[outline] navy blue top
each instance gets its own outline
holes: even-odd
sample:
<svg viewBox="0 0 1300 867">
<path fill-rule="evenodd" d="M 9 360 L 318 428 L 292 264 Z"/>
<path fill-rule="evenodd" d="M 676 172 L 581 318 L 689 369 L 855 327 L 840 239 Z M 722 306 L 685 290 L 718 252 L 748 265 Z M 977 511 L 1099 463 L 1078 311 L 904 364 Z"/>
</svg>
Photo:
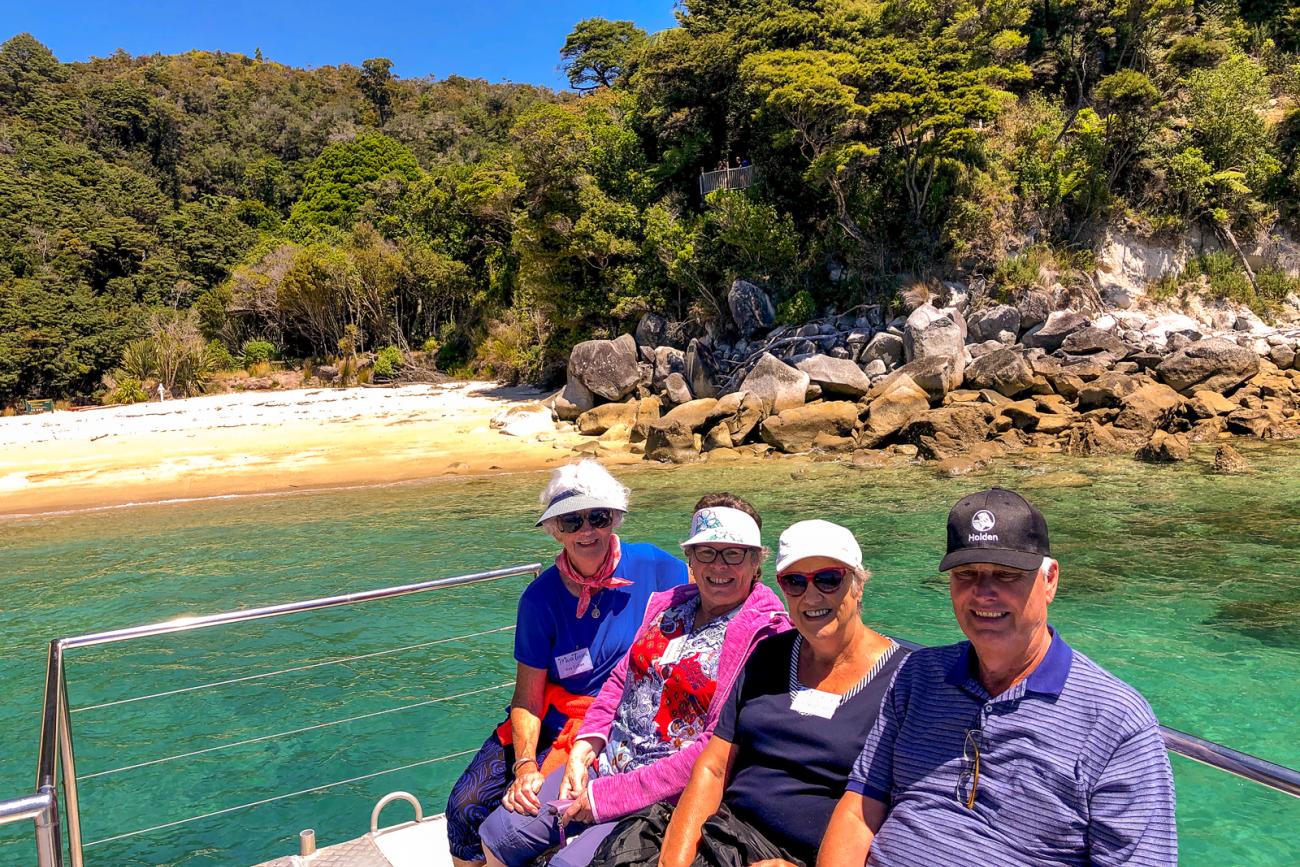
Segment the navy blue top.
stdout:
<svg viewBox="0 0 1300 867">
<path fill-rule="evenodd" d="M 620 561 L 613 575 L 634 582 L 630 585 L 596 591 L 591 598 L 591 603 L 583 619 L 576 619 L 577 598 L 566 589 L 557 567 L 552 565 L 529 584 L 520 597 L 517 613 L 514 653 L 517 662 L 547 671 L 548 680 L 577 695 L 596 695 L 615 666 L 626 655 L 643 620 L 650 595 L 688 582 L 687 565 L 649 543 L 622 544 Z M 552 708 L 543 720 L 547 726 L 561 728 L 568 719 Z M 567 676 L 561 676 L 561 664 Z M 585 649 L 588 659 L 581 658 Z"/>
<path fill-rule="evenodd" d="M 1176 865 L 1177 857 L 1173 781 L 1168 757 L 1153 712 L 1139 693 L 1067 645 L 1053 630 L 1051 647 L 1035 671 L 999 696 L 990 696 L 978 680 L 978 662 L 969 642 L 915 651 L 899 671 L 852 774 L 849 789 L 886 803 L 888 812 L 870 850 L 868 865 L 937 867 L 977 864 L 1058 865 Z M 957 796 L 958 782 L 966 782 L 961 797 L 969 796 L 970 782 L 961 775 L 971 764 L 962 755 L 970 730 L 980 742 L 980 768 L 973 809 Z"/>
<path fill-rule="evenodd" d="M 877 717 L 883 696 L 906 651 L 898 647 L 853 694 L 846 696 L 830 719 L 804 715 L 791 708 L 791 663 L 798 632 L 792 631 L 763 640 L 754 650 L 723 709 L 713 734 L 739 747 L 723 800 L 735 814 L 762 832 L 771 841 L 810 866 L 815 863 L 818 848 L 838 800 L 844 793 L 848 775 L 865 737 Z"/>
</svg>

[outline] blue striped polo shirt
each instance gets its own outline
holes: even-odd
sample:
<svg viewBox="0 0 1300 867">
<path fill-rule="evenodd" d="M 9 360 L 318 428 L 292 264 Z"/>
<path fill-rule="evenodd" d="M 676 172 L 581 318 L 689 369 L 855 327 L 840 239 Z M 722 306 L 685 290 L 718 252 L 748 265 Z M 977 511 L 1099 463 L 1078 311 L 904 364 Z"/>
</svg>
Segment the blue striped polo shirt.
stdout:
<svg viewBox="0 0 1300 867">
<path fill-rule="evenodd" d="M 848 789 L 886 803 L 889 812 L 871 847 L 868 864 L 883 867 L 1004 864 L 1027 865 L 1177 865 L 1177 849 L 1172 771 L 1153 711 L 1138 692 L 1068 646 L 1053 630 L 1049 651 L 1029 677 L 997 696 L 990 696 L 978 680 L 977 660 L 969 642 L 914 651 L 900 668 L 850 777 Z M 967 808 L 970 764 L 962 755 L 971 729 L 980 744 L 979 776 L 973 808 Z"/>
</svg>

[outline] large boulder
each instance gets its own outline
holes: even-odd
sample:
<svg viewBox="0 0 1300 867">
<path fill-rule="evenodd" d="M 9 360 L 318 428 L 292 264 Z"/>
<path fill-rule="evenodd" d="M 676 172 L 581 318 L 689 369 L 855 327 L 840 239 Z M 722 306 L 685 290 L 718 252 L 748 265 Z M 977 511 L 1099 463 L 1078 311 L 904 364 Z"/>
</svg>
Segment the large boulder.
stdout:
<svg viewBox="0 0 1300 867">
<path fill-rule="evenodd" d="M 684 354 L 681 350 L 668 346 L 658 346 L 653 349 L 653 360 L 654 368 L 652 380 L 653 387 L 657 390 L 662 389 L 668 376 L 673 373 L 683 374 L 685 370 Z"/>
<path fill-rule="evenodd" d="M 1259 371 L 1259 358 L 1253 351 L 1223 338 L 1206 338 L 1193 343 L 1170 356 L 1155 369 L 1162 381 L 1180 393 L 1190 396 L 1197 390 L 1208 390 L 1221 393 L 1236 386 L 1254 376 Z"/>
<path fill-rule="evenodd" d="M 1165 384 L 1149 382 L 1139 386 L 1135 391 L 1121 398 L 1122 409 L 1113 424 L 1117 428 L 1140 431 L 1150 434 L 1159 428 L 1167 427 L 1176 413 L 1180 410 L 1184 403 L 1183 397 Z"/>
<path fill-rule="evenodd" d="M 1029 364 L 1020 353 L 1010 349 L 1000 349 L 981 356 L 964 370 L 964 386 L 971 389 L 991 389 L 1008 397 L 1014 397 L 1032 388 L 1034 384 L 1034 373 Z"/>
<path fill-rule="evenodd" d="M 887 369 L 892 370 L 904 363 L 904 346 L 902 337 L 889 332 L 878 332 L 862 350 L 858 360 L 864 367 L 877 360 L 881 361 Z"/>
<path fill-rule="evenodd" d="M 1003 331 L 1018 334 L 1020 327 L 1020 313 L 1015 306 L 1002 304 L 976 311 L 968 318 L 969 338 L 976 342 L 991 340 L 999 340 L 999 336 Z"/>
<path fill-rule="evenodd" d="M 583 383 L 570 375 L 565 386 L 548 401 L 558 419 L 565 421 L 574 421 L 583 413 L 593 408 L 595 404 L 595 396 Z"/>
<path fill-rule="evenodd" d="M 655 349 L 665 344 L 667 338 L 668 322 L 662 315 L 652 312 L 646 312 L 639 320 L 635 330 L 635 341 L 637 345 Z"/>
<path fill-rule="evenodd" d="M 1114 407 L 1120 406 L 1123 399 L 1137 390 L 1142 383 L 1139 378 L 1118 372 L 1110 372 L 1084 385 L 1078 392 L 1078 407 L 1080 411 L 1097 408 Z"/>
<path fill-rule="evenodd" d="M 568 376 L 579 381 L 593 393 L 610 401 L 620 401 L 634 391 L 640 378 L 637 349 L 633 336 L 625 334 L 614 340 L 594 340 L 581 342 L 573 347 L 568 364 Z"/>
<path fill-rule="evenodd" d="M 757 426 L 766 415 L 762 400 L 751 392 L 747 391 L 729 393 L 718 401 L 717 411 L 724 415 L 720 424 L 725 425 L 733 444 L 741 444 Z"/>
<path fill-rule="evenodd" d="M 768 415 L 803 405 L 810 381 L 808 374 L 784 363 L 766 351 L 741 383 L 740 390 L 750 392 L 762 401 Z"/>
<path fill-rule="evenodd" d="M 826 434 L 835 437 L 846 437 L 851 435 L 858 419 L 858 406 L 851 401 L 831 401 L 817 403 L 785 410 L 778 414 L 764 419 L 760 427 L 760 435 L 763 441 L 785 453 L 809 452 L 820 435 Z"/>
<path fill-rule="evenodd" d="M 683 376 L 679 373 L 673 372 L 668 375 L 664 381 L 662 387 L 663 394 L 669 403 L 676 405 L 684 404 L 692 400 L 693 396 Z"/>
<path fill-rule="evenodd" d="M 660 397 L 651 395 L 643 398 L 636 402 L 636 412 L 631 432 L 629 438 L 631 442 L 644 442 L 648 435 L 649 425 L 660 418 L 662 413 L 663 403 Z"/>
<path fill-rule="evenodd" d="M 1022 343 L 1028 347 L 1039 347 L 1048 352 L 1053 352 L 1060 348 L 1067 337 L 1073 333 L 1088 326 L 1088 318 L 1072 310 L 1053 311 L 1041 326 L 1032 329 L 1023 336 Z"/>
<path fill-rule="evenodd" d="M 963 384 L 963 366 L 960 359 L 942 356 L 934 356 L 913 361 L 897 369 L 887 380 L 896 376 L 907 375 L 929 394 L 932 402 L 940 402 L 948 392 L 958 388 Z"/>
<path fill-rule="evenodd" d="M 891 380 L 868 404 L 865 424 L 859 434 L 860 445 L 870 448 L 877 445 L 929 410 L 929 394 L 905 374 Z"/>
<path fill-rule="evenodd" d="M 611 403 L 598 406 L 580 415 L 577 420 L 577 426 L 579 433 L 585 436 L 599 436 L 617 425 L 624 424 L 630 428 L 636 423 L 639 404 L 636 400 L 625 403 Z"/>
<path fill-rule="evenodd" d="M 1219 446 L 1214 457 L 1213 472 L 1221 474 L 1233 474 L 1250 473 L 1252 469 L 1248 461 L 1231 445 L 1224 443 Z"/>
<path fill-rule="evenodd" d="M 736 279 L 728 292 L 727 302 L 733 319 L 740 334 L 745 338 L 757 331 L 771 328 L 775 320 L 775 310 L 767 293 L 757 286 L 747 281 Z"/>
<path fill-rule="evenodd" d="M 1177 462 L 1186 460 L 1191 456 L 1190 445 L 1186 437 L 1161 430 L 1156 430 L 1147 443 L 1138 450 L 1136 457 L 1140 460 L 1157 463 Z"/>
<path fill-rule="evenodd" d="M 930 411 L 907 426 L 903 434 L 918 447 L 921 457 L 931 460 L 941 460 L 965 453 L 977 444 L 985 441 L 991 429 L 984 410 L 973 404 L 954 404 Z"/>
<path fill-rule="evenodd" d="M 651 427 L 679 423 L 684 425 L 694 432 L 700 432 L 710 427 L 725 415 L 725 409 L 719 411 L 719 401 L 712 398 L 702 398 L 683 403 L 671 410 L 656 421 L 651 423 Z"/>
<path fill-rule="evenodd" d="M 1085 357 L 1107 365 L 1120 360 L 1131 354 L 1131 348 L 1111 332 L 1094 327 L 1084 327 L 1067 335 L 1061 343 L 1060 352 L 1072 357 Z"/>
<path fill-rule="evenodd" d="M 713 380 L 716 370 L 716 365 L 712 353 L 707 346 L 696 339 L 691 339 L 683 358 L 683 377 L 695 398 L 715 397 L 716 391 Z"/>
<path fill-rule="evenodd" d="M 683 463 L 698 459 L 700 443 L 702 438 L 687 425 L 679 421 L 666 423 L 662 419 L 650 425 L 645 446 L 645 459 L 673 463 Z"/>
<path fill-rule="evenodd" d="M 928 304 L 923 304 L 910 314 L 904 327 L 903 342 L 906 361 L 937 356 L 953 357 L 964 361 L 965 335 L 961 326 L 956 320 L 956 311 L 941 311 Z"/>
<path fill-rule="evenodd" d="M 1123 447 L 1110 428 L 1100 424 L 1095 419 L 1087 418 L 1067 431 L 1062 445 L 1065 453 L 1076 456 L 1108 455 L 1123 452 Z"/>
<path fill-rule="evenodd" d="M 1030 364 L 1035 375 L 1042 378 L 1053 392 L 1069 400 L 1074 400 L 1084 385 L 1084 379 L 1067 369 L 1056 359 L 1049 356 L 1041 356 L 1031 360 Z"/>
<path fill-rule="evenodd" d="M 830 357 L 825 355 L 815 355 L 798 363 L 796 367 L 810 377 L 811 382 L 820 386 L 824 395 L 831 397 L 837 396 L 855 400 L 867 393 L 871 386 L 870 380 L 856 364 L 850 360 Z"/>
<path fill-rule="evenodd" d="M 1046 321 L 1052 312 L 1053 304 L 1052 298 L 1048 293 L 1041 291 L 1031 291 L 1023 296 L 1016 304 L 1017 311 L 1020 317 L 1020 329 L 1029 329 Z"/>
</svg>

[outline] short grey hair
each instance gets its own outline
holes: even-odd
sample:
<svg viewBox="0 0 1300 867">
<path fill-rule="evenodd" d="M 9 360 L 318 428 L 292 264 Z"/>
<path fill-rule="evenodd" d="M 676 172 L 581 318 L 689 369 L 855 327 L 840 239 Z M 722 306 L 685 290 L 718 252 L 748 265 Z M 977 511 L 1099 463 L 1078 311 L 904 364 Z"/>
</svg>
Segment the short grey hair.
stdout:
<svg viewBox="0 0 1300 867">
<path fill-rule="evenodd" d="M 581 493 L 603 501 L 613 508 L 623 512 L 627 511 L 629 490 L 619 482 L 601 465 L 593 459 L 585 459 L 576 463 L 562 466 L 556 469 L 538 498 L 543 507 L 549 506 L 559 495 L 567 493 Z"/>
</svg>

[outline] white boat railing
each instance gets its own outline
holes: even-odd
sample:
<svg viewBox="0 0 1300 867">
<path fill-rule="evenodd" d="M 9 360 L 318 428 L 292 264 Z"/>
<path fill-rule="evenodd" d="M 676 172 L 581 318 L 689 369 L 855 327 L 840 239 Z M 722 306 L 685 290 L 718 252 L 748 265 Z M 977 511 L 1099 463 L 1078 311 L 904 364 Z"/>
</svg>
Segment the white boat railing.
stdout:
<svg viewBox="0 0 1300 867">
<path fill-rule="evenodd" d="M 63 867 L 63 837 L 60 822 L 60 799 L 66 820 L 68 860 L 73 867 L 83 867 L 85 848 L 340 785 L 468 754 L 456 753 L 256 801 L 83 844 L 77 786 L 78 780 L 129 770 L 131 765 L 78 778 L 76 771 L 71 720 L 66 684 L 66 653 L 70 650 L 351 605 L 525 575 L 539 575 L 542 564 L 534 563 L 485 572 L 205 616 L 187 617 L 133 627 L 53 640 L 49 647 L 41 724 L 35 794 L 0 802 L 0 826 L 26 820 L 34 821 L 38 867 Z M 139 697 L 105 704 L 120 704 L 285 673 L 289 671 L 353 661 L 349 657 Z M 363 715 L 369 717 L 449 700 L 461 696 L 448 696 Z M 239 745 L 235 743 L 147 762 L 137 766 L 175 760 Z M 376 656 L 467 637 L 459 637 L 368 654 L 356 658 Z M 508 683 L 473 691 L 482 692 L 504 688 Z M 487 634 L 514 628 L 505 627 L 469 635 Z M 280 733 L 253 740 L 264 740 L 296 732 Z M 82 712 L 106 705 L 98 705 L 77 709 Z M 340 720 L 310 728 L 342 724 Z"/>
<path fill-rule="evenodd" d="M 29 820 L 34 822 L 38 867 L 63 867 L 63 837 L 60 822 L 60 798 L 66 819 L 68 859 L 73 867 L 84 867 L 84 849 L 338 786 L 469 755 L 471 749 L 253 801 L 84 843 L 82 839 L 77 782 L 289 736 L 507 688 L 514 683 L 497 684 L 465 692 L 228 743 L 77 776 L 71 722 L 72 714 L 365 659 L 511 630 L 508 626 L 353 656 L 339 658 L 92 705 L 69 710 L 66 685 L 66 651 L 75 649 L 381 600 L 529 574 L 538 575 L 542 566 L 536 563 L 473 574 L 207 616 L 179 618 L 163 622 L 55 640 L 50 642 L 42 715 L 35 794 L 0 801 L 0 826 Z M 1295 797 L 1300 797 L 1300 772 L 1165 726 L 1160 727 L 1169 751 Z M 920 645 L 900 639 L 899 643 L 915 648 Z"/>
</svg>

